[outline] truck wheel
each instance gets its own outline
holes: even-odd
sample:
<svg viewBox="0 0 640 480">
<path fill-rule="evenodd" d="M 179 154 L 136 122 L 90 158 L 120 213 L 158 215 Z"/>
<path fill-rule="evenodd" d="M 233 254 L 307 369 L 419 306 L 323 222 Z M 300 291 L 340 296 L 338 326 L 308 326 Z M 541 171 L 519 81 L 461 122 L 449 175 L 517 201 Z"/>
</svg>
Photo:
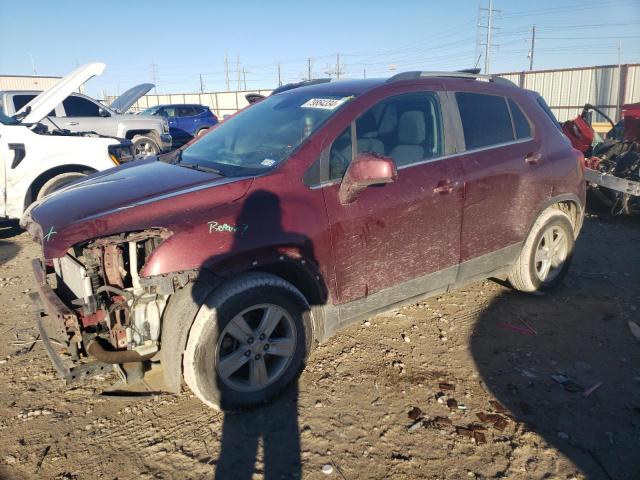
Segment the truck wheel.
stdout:
<svg viewBox="0 0 640 480">
<path fill-rule="evenodd" d="M 135 159 L 142 159 L 146 158 L 150 156 L 156 155 L 161 151 L 157 143 L 153 138 L 149 136 L 140 135 L 135 135 L 132 139 Z"/>
<path fill-rule="evenodd" d="M 39 200 L 45 196 L 55 191 L 60 189 L 65 186 L 74 181 L 85 177 L 86 174 L 79 172 L 67 172 L 56 175 L 44 183 L 37 193 L 36 200 Z"/>
<path fill-rule="evenodd" d="M 208 127 L 206 128 L 202 128 L 197 131 L 195 136 L 196 138 L 200 137 L 206 133 L 208 133 L 207 132 L 209 128 Z"/>
<path fill-rule="evenodd" d="M 263 403 L 282 390 L 295 378 L 301 369 L 312 344 L 312 329 L 309 315 L 304 314 L 310 309 L 304 297 L 293 285 L 274 275 L 264 273 L 252 272 L 240 276 L 212 292 L 200 307 L 190 331 L 183 359 L 184 378 L 193 393 L 207 405 L 217 409 L 236 410 Z"/>
<path fill-rule="evenodd" d="M 560 210 L 553 208 L 549 208 L 540 215 L 534 224 L 524 244 L 521 252 L 510 272 L 508 278 L 514 288 L 523 292 L 546 291 L 552 290 L 561 284 L 570 266 L 574 245 L 574 232 L 572 224 L 568 216 Z"/>
</svg>

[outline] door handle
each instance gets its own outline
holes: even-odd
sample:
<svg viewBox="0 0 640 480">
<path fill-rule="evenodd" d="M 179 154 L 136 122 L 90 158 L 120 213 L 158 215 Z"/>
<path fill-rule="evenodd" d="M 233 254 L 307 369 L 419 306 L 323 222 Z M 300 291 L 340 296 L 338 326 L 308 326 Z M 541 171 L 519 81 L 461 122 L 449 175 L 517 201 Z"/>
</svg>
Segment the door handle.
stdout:
<svg viewBox="0 0 640 480">
<path fill-rule="evenodd" d="M 65 125 L 75 126 L 79 124 L 78 122 L 66 122 Z"/>
<path fill-rule="evenodd" d="M 442 194 L 442 195 L 450 193 L 454 190 L 455 186 L 455 183 L 453 183 L 449 180 L 442 180 L 434 187 L 433 192 L 435 193 Z"/>
<path fill-rule="evenodd" d="M 542 157 L 543 156 L 539 153 L 535 153 L 531 152 L 524 157 L 525 162 L 530 165 L 537 165 L 540 161 Z"/>
</svg>

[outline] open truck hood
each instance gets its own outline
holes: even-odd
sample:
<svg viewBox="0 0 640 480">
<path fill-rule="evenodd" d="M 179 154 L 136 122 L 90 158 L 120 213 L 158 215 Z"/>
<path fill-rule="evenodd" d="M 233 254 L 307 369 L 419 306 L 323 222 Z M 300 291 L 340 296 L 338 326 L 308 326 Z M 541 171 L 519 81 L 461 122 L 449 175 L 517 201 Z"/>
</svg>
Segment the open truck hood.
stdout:
<svg viewBox="0 0 640 480">
<path fill-rule="evenodd" d="M 151 83 L 143 83 L 130 88 L 114 100 L 110 105 L 110 107 L 117 112 L 123 114 L 139 99 L 156 86 Z"/>
<path fill-rule="evenodd" d="M 24 123 L 37 123 L 48 115 L 59 104 L 88 80 L 94 76 L 102 74 L 107 65 L 97 62 L 83 65 L 77 68 L 58 81 L 52 86 L 45 90 L 28 103 L 21 109 L 17 113 L 23 112 L 30 108 L 29 112 L 21 121 Z"/>
</svg>

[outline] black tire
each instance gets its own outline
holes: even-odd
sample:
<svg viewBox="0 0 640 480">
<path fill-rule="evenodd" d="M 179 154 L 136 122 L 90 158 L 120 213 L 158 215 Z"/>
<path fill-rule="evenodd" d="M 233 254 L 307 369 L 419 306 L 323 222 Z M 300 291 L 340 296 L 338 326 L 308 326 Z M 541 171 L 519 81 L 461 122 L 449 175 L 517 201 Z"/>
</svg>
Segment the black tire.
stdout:
<svg viewBox="0 0 640 480">
<path fill-rule="evenodd" d="M 87 174 L 79 172 L 67 172 L 56 175 L 45 182 L 38 191 L 36 196 L 36 200 L 39 200 L 45 196 L 50 194 L 64 187 L 72 182 L 87 176 Z"/>
<path fill-rule="evenodd" d="M 555 289 L 561 284 L 570 267 L 575 241 L 575 235 L 572 223 L 566 213 L 556 208 L 549 208 L 540 215 L 534 224 L 525 242 L 518 258 L 513 265 L 508 277 L 509 281 L 514 288 L 523 292 L 548 291 Z M 536 252 L 550 247 L 546 246 L 548 238 L 557 239 L 563 234 L 565 241 L 558 240 L 559 244 L 562 243 L 562 247 L 551 247 L 558 250 L 557 266 L 553 269 L 552 262 L 545 279 L 540 277 L 543 270 L 543 261 L 536 261 Z"/>
<path fill-rule="evenodd" d="M 263 403 L 282 391 L 299 373 L 311 348 L 313 337 L 308 304 L 303 296 L 293 285 L 274 275 L 256 272 L 251 272 L 241 275 L 212 292 L 201 306 L 190 330 L 183 359 L 183 370 L 186 383 L 197 397 L 210 407 L 230 411 L 236 411 Z M 249 337 L 244 344 L 228 333 L 226 329 L 243 312 L 250 310 L 244 318 L 257 337 L 265 315 L 259 319 L 261 308 L 266 305 L 286 313 L 278 322 L 277 327 L 266 339 Z M 287 356 L 267 352 L 268 342 L 272 342 L 272 350 L 280 339 L 274 337 L 286 330 L 288 335 L 289 348 L 293 353 Z M 261 352 L 263 357 L 261 362 L 269 383 L 251 385 L 255 359 L 258 365 Z M 225 378 L 221 373 L 221 355 L 224 362 L 233 357 L 244 363 Z M 269 380 L 269 369 L 274 377 Z M 243 387 L 244 376 L 248 377 Z"/>
<path fill-rule="evenodd" d="M 160 148 L 157 141 L 153 137 L 146 135 L 135 135 L 132 139 L 133 145 L 134 155 L 136 159 L 146 158 L 153 155 L 158 155 L 160 152 Z"/>
<path fill-rule="evenodd" d="M 195 135 L 195 138 L 201 137 L 203 135 L 209 130 L 209 127 L 205 128 L 202 128 L 197 131 Z"/>
</svg>

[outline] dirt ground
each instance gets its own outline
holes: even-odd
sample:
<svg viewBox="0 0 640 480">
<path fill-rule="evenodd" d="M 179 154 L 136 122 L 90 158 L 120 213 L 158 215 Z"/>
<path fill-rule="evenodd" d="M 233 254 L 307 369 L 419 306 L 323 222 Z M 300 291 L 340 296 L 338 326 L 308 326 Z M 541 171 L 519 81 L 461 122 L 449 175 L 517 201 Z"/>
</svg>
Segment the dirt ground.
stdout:
<svg viewBox="0 0 640 480">
<path fill-rule="evenodd" d="M 445 479 L 491 478 L 538 479 L 640 479 L 640 343 L 631 334 L 626 322 L 640 318 L 640 221 L 593 217 L 588 218 L 576 248 L 573 267 L 562 289 L 546 296 L 524 296 L 490 280 L 386 314 L 346 329 L 313 352 L 296 386 L 265 407 L 248 413 L 226 416 L 203 406 L 185 389 L 182 394 L 129 399 L 97 395 L 116 378 L 112 376 L 66 388 L 58 379 L 37 336 L 28 294 L 34 287 L 28 263 L 39 251 L 25 234 L 9 227 L 0 230 L 0 478 L 110 479 L 191 478 L 221 478 L 395 479 L 406 478 Z"/>
</svg>

